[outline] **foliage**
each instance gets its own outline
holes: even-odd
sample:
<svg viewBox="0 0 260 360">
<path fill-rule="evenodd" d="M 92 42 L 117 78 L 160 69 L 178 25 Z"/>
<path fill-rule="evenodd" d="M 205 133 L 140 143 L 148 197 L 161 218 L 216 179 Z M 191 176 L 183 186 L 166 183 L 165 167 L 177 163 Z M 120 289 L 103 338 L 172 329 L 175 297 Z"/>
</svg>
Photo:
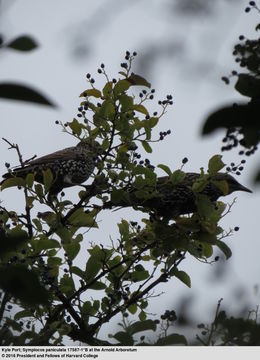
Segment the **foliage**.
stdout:
<svg viewBox="0 0 260 360">
<path fill-rule="evenodd" d="M 196 338 L 200 345 L 207 346 L 258 346 L 260 345 L 260 340 L 259 336 L 260 326 L 257 322 L 258 312 L 258 305 L 256 309 L 249 312 L 247 317 L 240 317 L 236 318 L 227 315 L 225 310 L 220 311 L 220 306 L 223 299 L 220 299 L 218 303 L 216 312 L 215 317 L 213 321 L 210 325 L 200 324 L 197 326 L 200 330 L 201 334 L 196 336 Z"/>
<path fill-rule="evenodd" d="M 147 104 L 153 100 L 155 91 L 146 79 L 130 71 L 136 53 L 126 53 L 119 79 L 110 79 L 102 63 L 97 72 L 105 77 L 105 84 L 101 89 L 95 88 L 95 79 L 88 73 L 86 77 L 90 86 L 80 94 L 81 100 L 77 115 L 70 123 L 58 123 L 64 131 L 78 139 L 88 137 L 98 140 L 103 151 L 91 183 L 78 193 L 78 200 L 75 205 L 62 194 L 51 202 L 48 198 L 48 191 L 53 180 L 51 172 L 45 171 L 43 175 L 43 184 L 35 183 L 33 174 L 29 174 L 26 179 L 12 178 L 3 182 L 2 191 L 14 187 L 20 187 L 24 194 L 24 213 L 20 214 L 1 205 L 0 219 L 1 279 L 0 285 L 4 291 L 0 310 L 2 345 L 55 345 L 64 344 L 64 335 L 69 336 L 72 340 L 91 345 L 107 345 L 111 343 L 98 337 L 99 329 L 118 314 L 122 315 L 121 331 L 110 335 L 113 344 L 126 345 L 150 345 L 142 338 L 140 342 L 135 335 L 141 332 L 158 330 L 158 320 L 151 318 L 148 312 L 148 305 L 158 284 L 171 281 L 175 278 L 191 288 L 191 277 L 184 270 L 184 259 L 191 257 L 205 263 L 217 261 L 213 254 L 215 248 L 220 249 L 228 259 L 232 252 L 224 241 L 232 232 L 223 230 L 218 222 L 231 210 L 219 201 L 216 206 L 201 192 L 210 176 L 217 174 L 224 166 L 220 155 L 213 156 L 209 161 L 207 175 L 201 170 L 201 176 L 193 185 L 192 190 L 196 199 L 198 211 L 191 215 L 171 218 L 153 216 L 148 208 L 142 209 L 147 216 L 139 223 L 122 219 L 118 226 L 118 238 L 109 245 L 105 242 L 89 244 L 85 263 L 78 265 L 77 256 L 84 252 L 83 244 L 88 244 L 88 230 L 98 227 L 97 217 L 102 215 L 108 201 L 118 203 L 123 199 L 128 199 L 130 189 L 135 188 L 141 202 L 152 195 L 146 188 L 154 189 L 157 180 L 156 167 L 141 154 L 151 153 L 153 143 L 163 140 L 171 131 L 161 132 L 159 137 L 154 136 L 154 129 L 173 101 L 171 94 L 158 102 L 160 110 L 150 114 Z M 186 345 L 187 341 L 183 335 L 164 331 L 155 341 L 154 345 Z M 180 169 L 173 172 L 164 164 L 157 165 L 169 175 L 173 184 L 178 183 L 185 175 L 182 168 L 188 160 L 184 159 Z M 17 152 L 21 165 L 25 164 L 18 146 L 7 142 Z M 139 319 L 133 322 L 126 321 L 129 313 Z M 173 321 L 176 317 L 171 313 L 167 313 L 165 319 Z M 8 314 L 14 304 L 13 315 Z M 22 288 L 16 286 L 20 281 Z M 136 152 L 141 146 L 142 152 Z M 139 96 L 135 95 L 138 88 Z"/>
<path fill-rule="evenodd" d="M 47 98 L 47 97 L 37 90 L 32 88 L 27 85 L 16 83 L 9 83 L 0 82 L 0 98 L 18 101 L 22 101 L 55 107 L 54 103 Z M 0 34 L 0 49 L 2 51 L 11 49 L 20 52 L 29 52 L 36 49 L 38 46 L 37 42 L 31 37 L 27 35 L 20 36 L 12 40 L 8 41 L 4 41 L 4 37 Z"/>
<path fill-rule="evenodd" d="M 239 35 L 239 43 L 235 45 L 233 53 L 236 63 L 238 63 L 241 69 L 241 71 L 233 70 L 230 76 L 223 76 L 222 79 L 226 84 L 230 84 L 230 79 L 234 77 L 237 79 L 234 87 L 239 94 L 246 97 L 246 102 L 235 103 L 221 108 L 208 116 L 203 126 L 202 133 L 206 135 L 220 128 L 226 128 L 226 133 L 223 142 L 222 151 L 228 151 L 234 148 L 240 147 L 238 153 L 242 156 L 251 156 L 257 151 L 260 140 L 259 108 L 260 90 L 260 44 L 258 35 L 255 39 L 250 39 L 243 35 Z M 253 10 L 260 12 L 256 2 L 250 1 L 248 6 L 245 10 L 247 13 Z M 256 181 L 260 181 L 260 169 L 255 177 Z M 257 36 L 260 29 L 260 23 L 255 28 Z"/>
</svg>

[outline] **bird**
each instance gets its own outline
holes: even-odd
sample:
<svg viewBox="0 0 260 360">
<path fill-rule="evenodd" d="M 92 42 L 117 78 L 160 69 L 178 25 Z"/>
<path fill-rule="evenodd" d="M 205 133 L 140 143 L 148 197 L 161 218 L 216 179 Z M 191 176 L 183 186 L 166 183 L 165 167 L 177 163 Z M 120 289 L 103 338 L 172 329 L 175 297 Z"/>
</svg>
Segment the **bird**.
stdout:
<svg viewBox="0 0 260 360">
<path fill-rule="evenodd" d="M 98 157 L 101 153 L 101 147 L 98 142 L 89 138 L 85 138 L 79 142 L 76 146 L 66 148 L 32 160 L 28 162 L 27 161 L 25 166 L 16 167 L 3 175 L 4 180 L 1 182 L 1 186 L 7 179 L 17 177 L 25 179 L 28 174 L 34 174 L 35 181 L 44 184 L 43 171 L 50 169 L 54 180 L 50 186 L 48 198 L 50 199 L 55 196 L 65 188 L 81 184 L 87 180 L 94 171 Z"/>
<path fill-rule="evenodd" d="M 121 207 L 127 207 L 131 206 L 137 209 L 147 209 L 157 215 L 167 217 L 176 217 L 187 214 L 193 213 L 197 211 L 196 200 L 196 195 L 192 189 L 192 185 L 201 178 L 201 174 L 192 172 L 187 172 L 183 180 L 175 184 L 172 183 L 169 176 L 164 176 L 158 178 L 155 186 L 141 189 L 151 194 L 146 198 L 142 199 L 139 195 L 135 195 L 137 190 L 130 189 L 128 193 L 128 201 L 126 197 L 115 204 L 111 201 L 109 201 L 104 204 L 104 208 Z M 213 203 L 217 201 L 219 197 L 231 194 L 236 191 L 243 191 L 252 193 L 252 191 L 238 182 L 234 177 L 227 173 L 218 173 L 213 176 L 209 176 L 205 185 L 199 193 L 207 196 Z M 220 187 L 217 186 L 217 182 L 221 182 L 225 181 L 227 185 L 227 193 L 224 194 Z"/>
</svg>

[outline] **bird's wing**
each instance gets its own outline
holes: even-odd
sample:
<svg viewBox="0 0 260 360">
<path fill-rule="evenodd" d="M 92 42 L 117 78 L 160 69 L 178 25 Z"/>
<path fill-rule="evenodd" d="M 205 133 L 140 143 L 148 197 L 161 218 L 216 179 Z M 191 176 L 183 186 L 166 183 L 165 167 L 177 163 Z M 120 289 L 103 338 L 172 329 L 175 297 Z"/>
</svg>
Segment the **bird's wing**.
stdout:
<svg viewBox="0 0 260 360">
<path fill-rule="evenodd" d="M 52 153 L 35 159 L 29 162 L 27 165 L 37 165 L 54 162 L 54 161 L 59 160 L 73 160 L 79 157 L 78 156 L 77 152 L 75 152 L 75 148 L 74 147 L 70 147 L 62 150 L 57 151 Z"/>
</svg>

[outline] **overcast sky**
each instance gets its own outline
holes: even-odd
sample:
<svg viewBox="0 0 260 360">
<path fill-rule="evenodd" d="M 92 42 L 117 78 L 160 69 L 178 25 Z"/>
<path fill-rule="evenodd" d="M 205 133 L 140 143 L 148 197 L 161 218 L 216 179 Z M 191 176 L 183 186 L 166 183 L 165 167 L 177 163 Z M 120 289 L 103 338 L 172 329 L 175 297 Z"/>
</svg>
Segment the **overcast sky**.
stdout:
<svg viewBox="0 0 260 360">
<path fill-rule="evenodd" d="M 156 90 L 158 100 L 170 92 L 174 98 L 174 104 L 158 126 L 158 132 L 171 129 L 172 135 L 154 146 L 154 151 L 149 157 L 153 164 L 165 163 L 174 170 L 180 167 L 182 158 L 187 157 L 189 161 L 183 171 L 198 171 L 203 166 L 207 169 L 208 158 L 220 152 L 221 142 L 224 133 L 219 132 L 208 138 L 201 138 L 200 129 L 206 116 L 217 107 L 241 99 L 231 86 L 226 86 L 221 80 L 221 76 L 229 74 L 235 67 L 231 49 L 241 33 L 250 37 L 258 21 L 256 13 L 245 14 L 244 9 L 248 1 L 233 1 L 217 0 L 211 2 L 211 7 L 196 16 L 180 12 L 177 1 L 163 0 L 116 1 L 112 0 L 86 1 L 42 0 L 1 0 L 0 5 L 0 31 L 7 40 L 22 34 L 32 35 L 41 46 L 32 53 L 24 54 L 9 50 L 0 51 L 0 81 L 17 81 L 33 86 L 47 95 L 58 105 L 57 109 L 0 100 L 0 135 L 19 145 L 26 159 L 35 154 L 39 156 L 75 144 L 73 138 L 61 132 L 54 120 L 71 121 L 77 112 L 79 101 L 78 95 L 86 88 L 85 75 L 88 71 L 94 75 L 101 62 L 105 63 L 107 72 L 115 78 L 126 50 L 137 51 L 138 55 L 134 71 L 146 76 Z M 224 297 L 224 306 L 233 312 L 239 305 L 228 300 L 242 286 L 252 295 L 251 304 L 257 304 L 258 299 L 252 296 L 254 285 L 259 284 L 259 255 L 260 251 L 258 202 L 260 193 L 251 183 L 257 161 L 256 157 L 248 159 L 246 168 L 239 181 L 254 190 L 254 194 L 242 193 L 233 194 L 225 199 L 230 202 L 237 196 L 237 201 L 230 214 L 224 218 L 222 225 L 227 231 L 230 227 L 239 226 L 241 230 L 226 241 L 233 251 L 233 257 L 225 264 L 209 266 L 189 258 L 180 267 L 191 275 L 192 289 L 187 288 L 175 279 L 160 287 L 158 291 L 166 291 L 165 295 L 153 300 L 152 312 L 161 311 L 161 303 L 173 309 L 182 296 L 196 295 L 198 309 L 203 308 L 203 312 L 197 312 L 198 318 L 206 316 L 205 309 L 213 309 L 220 297 Z M 105 244 L 109 244 L 109 236 L 116 238 L 116 224 L 121 218 L 140 219 L 142 214 L 125 209 L 111 214 L 106 211 L 99 219 L 102 236 L 98 236 Z M 22 203 L 21 194 L 14 188 L 0 194 L 5 206 L 19 208 Z M 7 149 L 7 144 L 0 141 L 1 156 L 0 173 L 5 173 L 4 163 L 18 164 L 15 153 Z M 214 266 L 228 271 L 228 276 L 212 281 Z M 239 161 L 236 152 L 222 154 L 224 162 Z M 98 232 L 93 231 L 88 235 L 90 240 L 96 240 Z M 75 194 L 75 188 L 65 192 L 71 199 Z M 244 302 L 249 298 L 247 294 L 241 298 Z M 102 78 L 96 84 L 102 84 Z"/>
</svg>

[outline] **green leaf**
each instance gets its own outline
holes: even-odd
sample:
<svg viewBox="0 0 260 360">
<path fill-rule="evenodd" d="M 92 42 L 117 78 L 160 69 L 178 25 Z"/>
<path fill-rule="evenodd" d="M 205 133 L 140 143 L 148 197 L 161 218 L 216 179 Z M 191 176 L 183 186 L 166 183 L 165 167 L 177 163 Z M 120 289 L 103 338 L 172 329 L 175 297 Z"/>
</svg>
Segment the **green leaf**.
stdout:
<svg viewBox="0 0 260 360">
<path fill-rule="evenodd" d="M 133 110 L 133 97 L 131 96 L 125 95 L 127 94 L 123 94 L 119 96 L 118 97 L 119 101 L 122 107 L 121 110 L 122 112 L 126 112 L 132 110 Z"/>
<path fill-rule="evenodd" d="M 85 272 L 79 268 L 75 266 L 72 266 L 71 268 L 71 272 L 75 274 L 80 277 L 80 278 L 85 279 Z"/>
<path fill-rule="evenodd" d="M 106 83 L 103 89 L 103 95 L 106 97 L 111 97 L 113 87 L 113 83 L 110 81 Z"/>
<path fill-rule="evenodd" d="M 128 81 L 131 82 L 132 85 L 145 86 L 149 88 L 151 87 L 151 84 L 144 78 L 143 77 L 132 72 L 130 76 L 130 77 L 127 78 Z"/>
<path fill-rule="evenodd" d="M 53 250 L 49 250 L 51 251 L 48 251 L 48 266 L 52 267 L 56 267 L 61 265 L 62 263 L 62 259 L 58 257 L 52 256 L 50 256 L 50 253 L 54 251 Z M 55 255 L 57 252 L 58 251 L 55 251 Z"/>
<path fill-rule="evenodd" d="M 84 315 L 88 315 L 92 316 L 96 314 L 97 310 L 98 309 L 95 309 L 90 301 L 85 301 L 82 307 L 82 312 Z"/>
<path fill-rule="evenodd" d="M 35 240 L 34 242 L 34 246 L 35 250 L 41 252 L 39 251 L 55 248 L 60 248 L 60 244 L 57 240 L 53 239 L 48 239 L 46 236 L 42 235 L 39 240 Z"/>
<path fill-rule="evenodd" d="M 136 313 L 137 309 L 137 304 L 135 303 L 130 305 L 129 305 L 127 309 L 130 313 L 134 315 Z"/>
<path fill-rule="evenodd" d="M 77 256 L 80 250 L 80 244 L 78 242 L 72 241 L 72 242 L 63 246 L 66 253 L 69 259 L 72 260 Z"/>
<path fill-rule="evenodd" d="M 144 140 L 142 141 L 141 142 L 144 149 L 147 153 L 152 153 L 152 149 L 150 145 L 147 141 Z"/>
<path fill-rule="evenodd" d="M 71 231 L 68 228 L 60 226 L 55 230 L 56 233 L 61 239 L 63 241 L 66 243 L 70 243 L 72 240 L 72 235 Z"/>
<path fill-rule="evenodd" d="M 149 272 L 146 270 L 142 271 L 134 271 L 134 272 L 130 274 L 130 276 L 133 282 L 137 282 L 145 280 L 150 276 Z"/>
<path fill-rule="evenodd" d="M 6 47 L 11 48 L 15 50 L 22 51 L 30 51 L 36 48 L 37 48 L 38 45 L 34 39 L 28 36 L 19 36 L 19 37 L 6 44 Z"/>
<path fill-rule="evenodd" d="M 98 228 L 98 226 L 94 219 L 92 215 L 88 213 L 85 213 L 83 209 L 82 208 L 78 208 L 68 219 L 69 223 L 72 225 L 79 227 L 93 227 Z"/>
<path fill-rule="evenodd" d="M 121 189 L 115 190 L 117 189 L 113 189 L 111 195 L 111 202 L 116 205 L 116 204 L 120 204 L 122 201 L 128 203 L 130 201 L 129 196 L 129 194 L 125 191 Z"/>
<path fill-rule="evenodd" d="M 183 345 L 187 345 L 187 341 L 185 337 L 184 336 L 179 334 L 174 333 L 164 337 L 160 338 L 156 343 L 155 345 L 158 346 L 165 346 L 178 345 L 176 344 Z"/>
<path fill-rule="evenodd" d="M 151 128 L 155 127 L 158 123 L 159 119 L 158 117 L 152 117 L 146 121 L 148 122 L 148 123 Z"/>
<path fill-rule="evenodd" d="M 6 292 L 23 302 L 34 306 L 37 304 L 47 304 L 49 296 L 48 291 L 43 287 L 42 287 L 36 274 L 33 270 L 30 270 L 25 267 L 21 265 L 10 265 L 6 266 L 0 266 L 0 287 Z"/>
<path fill-rule="evenodd" d="M 207 242 L 202 242 L 202 250 L 201 255 L 207 257 L 205 258 L 210 258 L 213 254 L 213 248 L 211 244 L 205 243 Z M 201 237 L 199 238 L 203 241 L 203 239 L 201 239 Z"/>
<path fill-rule="evenodd" d="M 146 314 L 142 309 L 138 315 L 138 319 L 139 318 L 141 322 L 142 320 L 142 322 L 146 320 Z"/>
<path fill-rule="evenodd" d="M 29 188 L 31 188 L 33 184 L 34 180 L 34 174 L 30 173 L 28 174 L 27 175 L 25 181 Z"/>
<path fill-rule="evenodd" d="M 37 195 L 40 199 L 43 198 L 44 194 L 42 185 L 40 184 L 35 184 L 35 191 Z"/>
<path fill-rule="evenodd" d="M 127 73 L 122 71 L 121 71 L 118 73 L 125 77 L 127 77 Z"/>
<path fill-rule="evenodd" d="M 97 281 L 96 282 L 88 287 L 90 289 L 98 291 L 101 290 L 105 290 L 107 287 L 104 283 Z"/>
<path fill-rule="evenodd" d="M 87 90 L 86 90 L 80 94 L 80 97 L 86 97 L 86 96 L 90 97 L 92 96 L 96 98 L 101 98 L 102 94 L 101 93 L 98 89 L 89 89 Z"/>
<path fill-rule="evenodd" d="M 215 176 L 225 165 L 221 159 L 222 159 L 222 155 L 215 155 L 209 160 L 208 165 L 208 172 L 210 176 Z"/>
<path fill-rule="evenodd" d="M 167 165 L 162 164 L 158 164 L 157 167 L 161 169 L 165 172 L 166 172 L 169 177 L 170 175 L 171 177 L 172 173 L 170 169 Z"/>
<path fill-rule="evenodd" d="M 128 235 L 129 233 L 129 223 L 125 220 L 124 219 L 121 221 L 122 222 L 118 224 L 119 231 L 122 236 Z"/>
<path fill-rule="evenodd" d="M 88 281 L 91 280 L 98 274 L 102 267 L 102 260 L 103 260 L 105 255 L 104 254 L 101 249 L 97 246 L 95 246 L 92 250 L 91 256 L 89 258 L 86 264 L 85 274 L 86 278 Z"/>
<path fill-rule="evenodd" d="M 203 175 L 195 181 L 192 185 L 192 190 L 194 193 L 198 193 L 202 192 L 206 185 L 207 185 L 208 181 L 208 177 L 205 175 Z"/>
<path fill-rule="evenodd" d="M 182 171 L 178 169 L 179 170 L 174 171 L 170 176 L 170 179 L 173 185 L 175 185 L 182 182 L 185 178 L 186 175 L 185 172 Z"/>
<path fill-rule="evenodd" d="M 40 104 L 55 107 L 57 106 L 42 94 L 36 90 L 24 85 L 12 83 L 0 83 L 0 98 L 3 98 L 18 101 L 22 101 Z"/>
<path fill-rule="evenodd" d="M 69 123 L 69 126 L 74 133 L 78 136 L 80 136 L 82 130 L 82 126 L 78 121 L 78 120 L 74 118 L 72 122 Z"/>
<path fill-rule="evenodd" d="M 119 332 L 114 335 L 113 334 L 113 339 L 114 338 L 118 341 L 119 341 L 120 344 L 126 346 L 133 346 L 134 342 L 134 341 L 131 335 L 126 332 Z"/>
<path fill-rule="evenodd" d="M 170 275 L 177 277 L 177 278 L 190 288 L 191 286 L 191 280 L 189 276 L 186 272 L 178 270 L 177 268 L 173 268 L 170 272 Z"/>
<path fill-rule="evenodd" d="M 132 324 L 127 328 L 128 332 L 132 335 L 137 333 L 140 332 L 149 330 L 156 331 L 156 325 L 154 321 L 149 319 L 150 320 L 138 321 Z"/>
<path fill-rule="evenodd" d="M 107 117 L 112 120 L 113 120 L 115 113 L 115 109 L 113 101 L 109 100 L 104 100 L 102 104 L 98 111 L 97 116 L 103 118 L 103 119 Z"/>
<path fill-rule="evenodd" d="M 22 319 L 20 318 L 29 317 L 33 317 L 33 312 L 29 310 L 25 309 L 27 310 L 23 310 L 18 312 L 14 315 L 14 320 L 17 320 L 15 321 Z"/>
<path fill-rule="evenodd" d="M 120 80 L 115 84 L 114 88 L 114 92 L 115 96 L 116 96 L 123 93 L 128 90 L 131 85 L 131 83 L 127 80 Z"/>
<path fill-rule="evenodd" d="M 203 127 L 202 133 L 205 135 L 210 133 L 216 129 L 221 128 L 230 128 L 237 127 L 241 128 L 243 134 L 249 133 L 250 137 L 247 135 L 245 140 L 245 146 L 249 147 L 256 144 L 259 140 L 259 131 L 260 127 L 259 120 L 259 104 L 256 102 L 250 103 L 248 104 L 239 104 L 227 106 L 216 111 L 207 118 Z"/>
<path fill-rule="evenodd" d="M 75 286 L 73 280 L 68 274 L 64 274 L 60 281 L 60 290 L 68 296 L 71 296 L 75 290 Z"/>
<path fill-rule="evenodd" d="M 199 215 L 200 213 L 201 218 L 210 220 L 215 221 L 217 221 L 218 220 L 216 211 L 214 206 L 210 200 L 206 195 L 202 194 L 196 194 L 196 203 L 198 210 Z"/>
<path fill-rule="evenodd" d="M 230 248 L 223 242 L 219 240 L 218 241 L 217 239 L 216 244 L 221 251 L 223 252 L 226 257 L 226 259 L 228 259 L 232 256 L 232 252 Z"/>
<path fill-rule="evenodd" d="M 49 192 L 51 186 L 53 181 L 53 175 L 51 170 L 49 169 L 45 170 L 42 171 L 43 175 L 43 178 L 44 186 L 46 193 Z"/>
<path fill-rule="evenodd" d="M 32 221 L 36 227 L 38 231 L 42 231 L 42 225 L 39 219 L 36 218 L 32 220 Z"/>
<path fill-rule="evenodd" d="M 238 79 L 235 85 L 235 89 L 242 95 L 252 98 L 258 98 L 260 95 L 260 79 L 255 77 L 255 76 L 244 73 L 240 73 L 238 76 Z"/>
<path fill-rule="evenodd" d="M 33 196 L 27 196 L 25 200 L 26 202 L 26 207 L 31 208 L 33 207 L 33 203 L 36 198 Z"/>
<path fill-rule="evenodd" d="M 134 110 L 143 114 L 148 115 L 149 115 L 149 113 L 145 107 L 141 104 L 135 104 L 137 105 L 133 105 L 133 110 Z"/>
<path fill-rule="evenodd" d="M 1 186 L 1 189 L 2 191 L 7 188 L 17 186 L 25 186 L 25 180 L 23 178 L 17 177 L 14 177 L 4 180 Z"/>
</svg>

